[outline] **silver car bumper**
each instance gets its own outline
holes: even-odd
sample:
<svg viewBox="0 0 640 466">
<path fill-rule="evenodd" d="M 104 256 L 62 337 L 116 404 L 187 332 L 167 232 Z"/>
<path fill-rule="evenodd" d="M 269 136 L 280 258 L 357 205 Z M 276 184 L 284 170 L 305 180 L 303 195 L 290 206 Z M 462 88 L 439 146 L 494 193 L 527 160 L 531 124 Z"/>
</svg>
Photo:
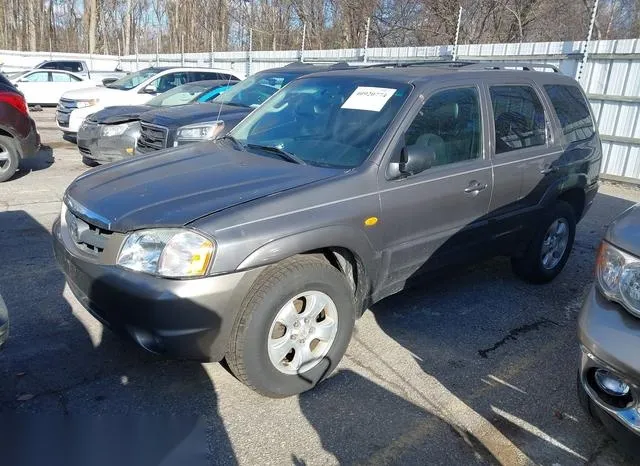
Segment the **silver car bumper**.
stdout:
<svg viewBox="0 0 640 466">
<path fill-rule="evenodd" d="M 590 291 L 581 311 L 578 323 L 578 330 L 582 351 L 579 379 L 580 387 L 595 406 L 613 418 L 636 436 L 640 436 L 640 352 L 640 320 L 626 312 L 621 306 L 606 299 L 593 287 Z M 597 369 L 604 369 L 629 385 L 629 397 L 619 401 L 605 394 L 595 381 L 594 374 Z M 637 443 L 640 437 L 634 437 Z"/>
</svg>

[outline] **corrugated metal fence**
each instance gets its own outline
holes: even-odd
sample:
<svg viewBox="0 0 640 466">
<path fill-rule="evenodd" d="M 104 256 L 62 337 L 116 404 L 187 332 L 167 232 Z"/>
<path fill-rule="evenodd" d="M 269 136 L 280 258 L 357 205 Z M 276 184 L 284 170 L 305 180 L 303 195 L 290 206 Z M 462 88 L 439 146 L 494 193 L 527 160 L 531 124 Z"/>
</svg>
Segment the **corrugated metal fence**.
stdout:
<svg viewBox="0 0 640 466">
<path fill-rule="evenodd" d="M 594 41 L 589 44 L 588 60 L 582 71 L 580 81 L 591 102 L 603 142 L 604 160 L 602 168 L 603 174 L 613 178 L 621 178 L 640 183 L 640 56 L 640 39 L 610 41 Z M 208 53 L 131 55 L 122 57 L 97 55 L 0 51 L 3 72 L 34 66 L 42 60 L 67 58 L 87 60 L 91 69 L 102 70 L 113 70 L 117 65 L 125 70 L 132 71 L 153 65 L 168 66 L 197 66 L 233 69 L 248 74 L 300 60 L 314 62 L 346 61 L 351 63 L 446 59 L 452 59 L 454 46 L 445 46 L 322 50 L 294 51 L 212 52 Z M 548 42 L 546 43 L 486 44 L 459 45 L 457 53 L 458 60 L 485 60 L 530 62 L 553 64 L 565 74 L 576 77 L 583 57 L 583 42 Z"/>
</svg>

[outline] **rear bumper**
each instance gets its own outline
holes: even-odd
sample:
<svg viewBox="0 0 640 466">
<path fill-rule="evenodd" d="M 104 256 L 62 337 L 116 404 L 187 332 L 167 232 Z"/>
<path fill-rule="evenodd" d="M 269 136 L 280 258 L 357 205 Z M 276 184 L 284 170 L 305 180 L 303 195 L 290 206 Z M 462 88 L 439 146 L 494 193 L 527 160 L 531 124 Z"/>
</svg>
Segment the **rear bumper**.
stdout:
<svg viewBox="0 0 640 466">
<path fill-rule="evenodd" d="M 59 220 L 53 226 L 54 252 L 58 263 L 65 275 L 70 288 L 78 300 L 93 316 L 116 332 L 133 340 L 148 351 L 181 358 L 216 361 L 222 359 L 227 349 L 230 334 L 242 301 L 252 283 L 262 270 L 261 268 L 219 276 L 187 280 L 172 280 L 129 271 L 114 265 L 104 265 L 88 259 L 76 250 L 68 231 L 62 230 Z"/>
<path fill-rule="evenodd" d="M 24 139 L 19 139 L 19 146 L 21 158 L 26 158 L 34 156 L 37 154 L 40 148 L 41 142 L 40 136 L 37 130 L 35 122 L 30 118 L 31 123 L 29 132 Z"/>
<path fill-rule="evenodd" d="M 625 444 L 631 439 L 637 446 L 640 442 L 640 356 L 636 351 L 640 346 L 640 319 L 632 316 L 619 305 L 608 301 L 593 286 L 582 308 L 578 324 L 579 339 L 582 346 L 582 354 L 579 378 L 579 390 L 583 391 L 590 406 L 590 413 L 601 419 L 611 434 Z M 593 379 L 593 372 L 597 369 L 605 369 L 625 381 L 630 387 L 630 391 L 633 401 L 623 408 L 615 406 L 600 393 Z"/>
<path fill-rule="evenodd" d="M 585 193 L 585 206 L 582 213 L 581 218 L 584 217 L 591 207 L 597 194 L 599 187 L 599 182 L 597 182 L 586 188 Z"/>
</svg>

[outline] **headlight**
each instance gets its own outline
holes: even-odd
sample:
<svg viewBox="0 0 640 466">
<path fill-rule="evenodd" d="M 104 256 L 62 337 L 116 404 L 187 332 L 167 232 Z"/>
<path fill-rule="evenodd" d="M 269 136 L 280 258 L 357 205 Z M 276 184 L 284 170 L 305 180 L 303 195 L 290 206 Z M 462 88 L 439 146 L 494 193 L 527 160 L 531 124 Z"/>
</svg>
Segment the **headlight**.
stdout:
<svg viewBox="0 0 640 466">
<path fill-rule="evenodd" d="M 126 123 L 125 124 L 111 125 L 106 125 L 102 126 L 102 130 L 101 132 L 102 136 L 107 137 L 117 136 L 122 135 L 128 128 L 130 124 Z"/>
<path fill-rule="evenodd" d="M 136 271 L 173 278 L 181 278 L 203 276 L 207 271 L 215 250 L 214 242 L 191 230 L 177 229 L 150 229 L 132 233 L 126 239 L 118 257 L 117 265 Z"/>
<path fill-rule="evenodd" d="M 630 312 L 640 318 L 640 259 L 616 248 L 610 244 L 603 241 L 598 254 L 596 272 L 600 291 L 609 299 L 620 303 Z"/>
<path fill-rule="evenodd" d="M 92 106 L 96 105 L 99 101 L 99 99 L 90 99 L 86 100 L 80 100 L 76 101 L 76 104 L 77 108 L 83 108 Z"/>
<path fill-rule="evenodd" d="M 210 122 L 199 123 L 185 126 L 178 129 L 176 139 L 176 146 L 182 142 L 192 142 L 206 140 L 211 140 L 217 137 L 221 133 L 224 128 L 224 121 L 214 121 Z"/>
</svg>

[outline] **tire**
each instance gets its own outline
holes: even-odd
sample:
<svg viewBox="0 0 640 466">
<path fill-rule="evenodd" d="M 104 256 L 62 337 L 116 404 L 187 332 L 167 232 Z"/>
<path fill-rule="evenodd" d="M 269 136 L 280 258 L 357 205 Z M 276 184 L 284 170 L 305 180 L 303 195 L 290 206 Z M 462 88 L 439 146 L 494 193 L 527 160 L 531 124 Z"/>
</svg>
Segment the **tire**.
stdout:
<svg viewBox="0 0 640 466">
<path fill-rule="evenodd" d="M 89 167 L 96 167 L 100 165 L 99 163 L 94 160 L 83 156 L 82 159 L 83 164 Z"/>
<path fill-rule="evenodd" d="M 229 349 L 225 358 L 231 372 L 242 382 L 254 390 L 268 397 L 279 398 L 298 394 L 312 388 L 331 373 L 344 355 L 352 334 L 355 321 L 355 305 L 352 291 L 343 274 L 320 256 L 295 256 L 270 267 L 259 276 L 245 297 L 231 335 Z M 300 368 L 295 367 L 297 362 L 295 350 L 303 347 L 298 354 L 301 358 L 307 348 L 311 348 L 313 360 Z M 281 359 L 272 348 L 277 341 L 283 341 L 281 348 L 289 347 L 294 348 Z M 330 327 L 337 329 L 324 341 L 319 340 L 320 333 L 325 334 Z M 323 309 L 317 317 L 312 317 L 318 309 Z M 308 311 L 310 317 L 300 324 Z M 286 326 L 280 322 L 292 322 Z"/>
<path fill-rule="evenodd" d="M 0 183 L 9 180 L 15 173 L 18 169 L 20 159 L 18 149 L 15 140 L 8 136 L 0 135 Z"/>
<path fill-rule="evenodd" d="M 524 280 L 533 283 L 547 283 L 554 279 L 563 269 L 570 255 L 575 236 L 576 222 L 576 215 L 571 205 L 563 201 L 558 201 L 546 211 L 523 255 L 511 258 L 512 267 L 515 274 Z M 557 240 L 547 236 L 551 228 L 557 233 L 563 224 L 567 232 L 565 248 L 561 254 L 557 251 L 552 256 L 545 265 L 543 253 L 548 244 L 559 244 L 564 234 L 556 235 Z"/>
</svg>

